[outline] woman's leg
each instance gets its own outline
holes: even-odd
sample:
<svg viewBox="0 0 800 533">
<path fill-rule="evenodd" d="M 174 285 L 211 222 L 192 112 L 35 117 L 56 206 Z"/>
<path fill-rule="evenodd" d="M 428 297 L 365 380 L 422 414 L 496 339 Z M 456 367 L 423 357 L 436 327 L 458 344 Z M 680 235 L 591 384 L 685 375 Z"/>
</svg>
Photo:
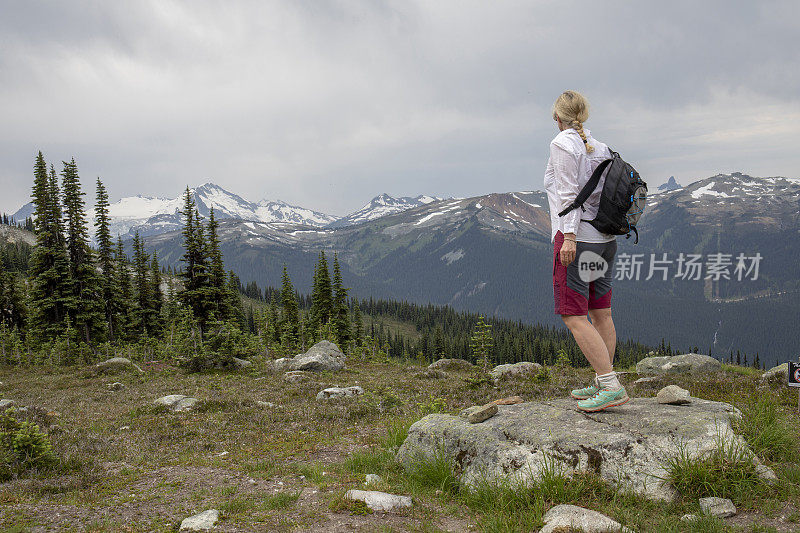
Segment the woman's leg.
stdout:
<svg viewBox="0 0 800 533">
<path fill-rule="evenodd" d="M 587 316 L 575 315 L 562 315 L 562 319 L 573 335 L 577 343 L 587 360 L 598 375 L 605 375 L 613 371 L 611 360 L 606 342 L 599 332 L 588 320 Z"/>
<path fill-rule="evenodd" d="M 612 317 L 610 308 L 604 308 L 602 309 L 588 309 L 588 315 L 592 325 L 597 331 L 605 343 L 611 364 L 613 365 L 616 343 L 616 335 L 614 323 Z"/>
</svg>

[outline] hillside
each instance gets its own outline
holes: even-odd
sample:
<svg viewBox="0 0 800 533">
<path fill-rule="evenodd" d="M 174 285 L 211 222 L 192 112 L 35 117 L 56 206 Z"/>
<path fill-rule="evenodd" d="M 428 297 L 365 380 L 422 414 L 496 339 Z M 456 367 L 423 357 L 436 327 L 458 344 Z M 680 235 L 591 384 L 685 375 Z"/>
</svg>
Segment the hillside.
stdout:
<svg viewBox="0 0 800 533">
<path fill-rule="evenodd" d="M 800 286 L 800 266 L 792 258 L 800 254 L 800 183 L 783 178 L 755 178 L 741 174 L 714 176 L 677 189 L 654 194 L 642 223 L 640 245 L 620 237 L 618 257 L 639 253 L 640 279 L 619 279 L 615 286 L 615 310 L 619 335 L 655 345 L 665 338 L 678 347 L 695 347 L 724 358 L 732 351 L 758 352 L 767 364 L 787 359 L 795 353 L 794 325 L 800 320 L 800 305 L 796 297 Z M 284 263 L 299 289 L 307 292 L 312 276 L 311 267 L 319 250 L 337 251 L 343 264 L 345 282 L 357 297 L 375 296 L 445 305 L 531 323 L 560 324 L 551 311 L 549 216 L 544 192 L 536 191 L 485 195 L 473 198 L 442 200 L 349 227 L 323 228 L 274 223 L 268 224 L 227 220 L 219 226 L 226 263 L 245 280 L 254 280 L 263 285 L 277 284 Z M 714 252 L 729 254 L 731 263 L 738 254 L 761 258 L 757 279 L 736 280 L 733 264 L 727 278 L 694 280 L 676 276 L 679 254 L 701 254 L 703 263 Z M 176 264 L 181 254 L 180 234 L 174 232 L 151 237 L 146 242 L 166 262 Z M 669 263 L 665 281 L 657 270 L 648 282 L 650 262 L 666 253 Z"/>
<path fill-rule="evenodd" d="M 58 461 L 55 466 L 0 484 L 0 529 L 11 531 L 66 530 L 175 532 L 183 519 L 209 508 L 221 511 L 215 531 L 375 531 L 535 531 L 543 525 L 543 513 L 556 504 L 570 503 L 599 511 L 642 533 L 672 531 L 794 531 L 800 514 L 800 472 L 794 459 L 800 437 L 794 425 L 786 425 L 797 398 L 785 387 L 763 387 L 750 370 L 729 366 L 722 373 L 657 379 L 637 385 L 635 373 L 624 376 L 625 385 L 638 398 L 651 398 L 662 386 L 673 382 L 691 390 L 694 397 L 730 402 L 744 409 L 746 422 L 764 423 L 752 406 L 750 392 L 755 390 L 776 421 L 763 426 L 790 446 L 780 453 L 768 443 L 759 448 L 762 460 L 777 472 L 777 485 L 760 484 L 745 476 L 732 485 L 716 484 L 721 496 L 733 498 L 739 512 L 732 519 L 703 518 L 692 524 L 680 519 L 686 513 L 699 514 L 694 484 L 674 503 L 666 504 L 618 492 L 596 476 L 555 477 L 535 491 L 505 491 L 502 487 L 486 488 L 477 498 L 460 488 L 458 476 L 447 463 L 428 463 L 427 470 L 406 471 L 394 461 L 396 449 L 405 439 L 409 424 L 430 413 L 458 413 L 462 408 L 517 394 L 527 402 L 561 398 L 590 377 L 589 371 L 550 367 L 542 379 L 502 382 L 498 388 L 473 380 L 469 371 L 448 371 L 442 379 L 421 378 L 422 367 L 414 364 L 350 358 L 345 370 L 316 374 L 296 382 L 285 381 L 258 358 L 247 372 L 190 374 L 167 363 L 139 361 L 144 373 L 98 374 L 89 367 L 0 367 L 0 396 L 29 408 L 25 415 L 50 436 Z M 379 474 L 382 480 L 376 489 L 414 497 L 411 509 L 391 512 L 371 512 L 342 498 L 346 490 L 364 488 L 365 474 Z M 317 401 L 315 394 L 333 385 L 360 385 L 366 393 L 352 399 Z M 184 394 L 200 400 L 190 411 L 173 412 L 152 402 L 165 394 Z"/>
</svg>

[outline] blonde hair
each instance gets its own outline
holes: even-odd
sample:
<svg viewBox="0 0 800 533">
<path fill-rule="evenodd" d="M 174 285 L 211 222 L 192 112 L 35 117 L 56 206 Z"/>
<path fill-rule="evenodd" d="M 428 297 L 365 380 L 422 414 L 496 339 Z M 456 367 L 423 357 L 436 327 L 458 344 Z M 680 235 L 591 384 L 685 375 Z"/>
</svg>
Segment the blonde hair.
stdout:
<svg viewBox="0 0 800 533">
<path fill-rule="evenodd" d="M 588 142 L 586 135 L 583 129 L 583 124 L 589 117 L 588 101 L 583 95 L 575 91 L 568 90 L 562 93 L 555 102 L 553 108 L 553 120 L 560 119 L 563 124 L 573 128 L 577 131 L 584 143 L 587 153 L 592 153 L 595 149 Z"/>
</svg>

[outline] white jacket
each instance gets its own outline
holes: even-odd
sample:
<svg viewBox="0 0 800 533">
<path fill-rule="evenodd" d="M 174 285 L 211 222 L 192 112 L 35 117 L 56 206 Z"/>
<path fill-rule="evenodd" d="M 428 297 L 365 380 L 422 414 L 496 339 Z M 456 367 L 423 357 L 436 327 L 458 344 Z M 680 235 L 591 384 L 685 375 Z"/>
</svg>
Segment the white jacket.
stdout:
<svg viewBox="0 0 800 533">
<path fill-rule="evenodd" d="M 544 178 L 544 185 L 547 193 L 551 220 L 551 241 L 558 232 L 576 234 L 576 240 L 584 242 L 608 242 L 616 239 L 614 235 L 601 233 L 586 221 L 596 217 L 605 176 L 602 176 L 597 187 L 584 204 L 585 211 L 578 208 L 561 217 L 557 215 L 572 202 L 589 179 L 593 171 L 602 161 L 611 157 L 610 151 L 606 145 L 592 137 L 590 130 L 583 128 L 589 144 L 594 147 L 594 152 L 587 154 L 583 141 L 575 129 L 569 128 L 560 132 L 550 144 L 550 154 Z"/>
</svg>

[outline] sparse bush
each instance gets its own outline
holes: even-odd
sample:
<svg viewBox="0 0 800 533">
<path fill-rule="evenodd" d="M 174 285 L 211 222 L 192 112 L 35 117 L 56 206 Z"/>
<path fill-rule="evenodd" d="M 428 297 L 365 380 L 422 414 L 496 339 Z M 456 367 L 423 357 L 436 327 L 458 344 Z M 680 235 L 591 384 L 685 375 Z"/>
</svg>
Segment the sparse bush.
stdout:
<svg viewBox="0 0 800 533">
<path fill-rule="evenodd" d="M 430 396 L 429 398 L 416 404 L 420 415 L 425 416 L 429 414 L 440 413 L 446 413 L 448 410 L 446 400 L 442 398 Z"/>
<path fill-rule="evenodd" d="M 38 426 L 28 421 L 20 421 L 15 417 L 16 411 L 12 408 L 0 413 L 0 481 L 5 481 L 26 471 L 51 467 L 56 461 L 48 436 L 40 430 Z"/>
<path fill-rule="evenodd" d="M 793 461 L 797 455 L 797 444 L 789 427 L 783 419 L 777 406 L 767 398 L 760 398 L 743 406 L 742 411 L 742 418 L 736 424 L 736 428 L 742 435 L 756 454 L 765 459 L 772 461 Z"/>
<path fill-rule="evenodd" d="M 372 511 L 366 504 L 366 503 L 360 500 L 355 500 L 344 497 L 344 494 L 339 494 L 333 499 L 329 505 L 329 509 L 334 512 L 343 513 L 349 513 L 353 515 L 367 515 L 372 513 Z"/>
<path fill-rule="evenodd" d="M 668 481 L 685 497 L 693 499 L 711 496 L 729 498 L 739 505 L 752 502 L 762 485 L 751 457 L 751 452 L 735 441 L 726 441 L 718 435 L 716 448 L 710 453 L 697 457 L 691 456 L 683 446 L 676 455 L 667 462 Z"/>
<path fill-rule="evenodd" d="M 546 366 L 542 366 L 538 372 L 533 378 L 534 383 L 550 383 L 552 380 L 552 376 L 550 370 Z"/>
<path fill-rule="evenodd" d="M 396 450 L 401 446 L 408 436 L 408 431 L 413 421 L 406 419 L 398 419 L 390 421 L 386 436 L 383 443 L 384 448 L 388 450 Z"/>
<path fill-rule="evenodd" d="M 412 483 L 423 489 L 429 489 L 438 490 L 444 493 L 453 495 L 458 493 L 460 483 L 455 471 L 455 466 L 442 447 L 437 448 L 432 456 L 421 454 L 417 456 L 413 464 L 405 469 L 406 470 Z"/>
</svg>

